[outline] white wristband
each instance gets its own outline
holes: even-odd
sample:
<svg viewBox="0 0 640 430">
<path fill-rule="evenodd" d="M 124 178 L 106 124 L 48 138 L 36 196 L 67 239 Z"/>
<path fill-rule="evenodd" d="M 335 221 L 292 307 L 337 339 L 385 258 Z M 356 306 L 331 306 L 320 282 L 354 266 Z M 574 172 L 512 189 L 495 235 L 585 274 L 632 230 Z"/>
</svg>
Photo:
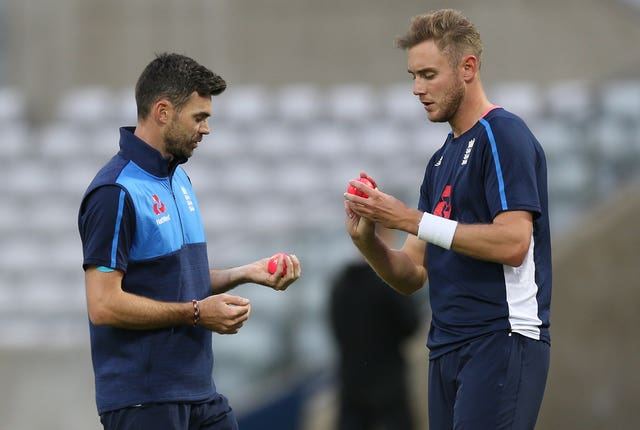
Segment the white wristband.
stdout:
<svg viewBox="0 0 640 430">
<path fill-rule="evenodd" d="M 418 238 L 436 245 L 448 250 L 450 249 L 458 223 L 456 221 L 448 219 L 425 212 L 419 224 L 418 233 Z"/>
</svg>

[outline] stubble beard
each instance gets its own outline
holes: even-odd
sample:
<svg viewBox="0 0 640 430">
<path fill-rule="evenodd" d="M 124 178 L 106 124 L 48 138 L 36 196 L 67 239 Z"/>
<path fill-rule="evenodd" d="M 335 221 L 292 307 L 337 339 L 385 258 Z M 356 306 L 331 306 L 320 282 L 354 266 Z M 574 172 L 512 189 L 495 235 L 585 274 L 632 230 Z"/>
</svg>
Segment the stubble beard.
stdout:
<svg viewBox="0 0 640 430">
<path fill-rule="evenodd" d="M 455 81 L 445 92 L 443 99 L 439 104 L 441 108 L 439 112 L 434 112 L 434 116 L 429 118 L 431 122 L 450 122 L 456 115 L 465 95 L 465 89 L 463 81 Z"/>
<path fill-rule="evenodd" d="M 187 136 L 186 132 L 182 132 L 174 119 L 168 126 L 164 137 L 166 152 L 170 154 L 175 159 L 187 159 L 191 157 L 193 153 L 193 149 L 192 144 L 193 140 L 191 136 Z"/>
</svg>

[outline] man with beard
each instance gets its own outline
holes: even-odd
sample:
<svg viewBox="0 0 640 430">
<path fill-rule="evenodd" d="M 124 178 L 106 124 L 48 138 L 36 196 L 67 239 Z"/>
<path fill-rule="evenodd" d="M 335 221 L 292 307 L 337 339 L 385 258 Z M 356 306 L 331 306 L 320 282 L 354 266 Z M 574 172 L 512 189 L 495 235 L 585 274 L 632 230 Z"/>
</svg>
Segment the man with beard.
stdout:
<svg viewBox="0 0 640 430">
<path fill-rule="evenodd" d="M 440 10 L 413 18 L 408 33 L 398 40 L 398 46 L 408 52 L 408 71 L 414 81 L 413 93 L 418 97 L 431 122 L 448 122 L 452 129 L 443 145 L 428 162 L 420 190 L 418 210 L 411 208 L 392 196 L 379 190 L 371 177 L 373 188 L 354 180 L 350 184 L 370 197 L 364 198 L 345 192 L 345 226 L 354 243 L 382 279 L 400 292 L 410 295 L 428 282 L 433 317 L 427 343 L 429 350 L 429 422 L 432 429 L 534 429 L 543 396 L 549 364 L 549 325 L 551 290 L 551 257 L 545 156 L 540 144 L 519 117 L 491 103 L 485 95 L 479 75 L 482 49 L 480 36 L 474 25 L 457 10 Z M 375 233 L 375 224 L 408 232 L 402 249 L 390 249 Z"/>
<path fill-rule="evenodd" d="M 258 283 L 282 291 L 300 276 L 300 263 L 293 254 L 280 259 L 274 275 L 267 272 L 269 258 L 230 269 L 218 270 L 209 268 L 205 236 L 197 201 L 189 179 L 182 167 L 204 136 L 210 134 L 211 98 L 223 92 L 227 85 L 222 78 L 190 58 L 175 54 L 161 54 L 149 63 L 138 80 L 135 93 L 138 112 L 137 126 L 120 129 L 120 150 L 98 173 L 86 191 L 79 211 L 79 228 L 83 246 L 86 291 L 98 413 L 105 429 L 205 429 L 228 430 L 237 429 L 237 422 L 226 398 L 217 392 L 212 377 L 213 366 L 212 333 L 236 334 L 249 316 L 251 307 L 248 299 L 224 293 L 243 283 Z"/>
</svg>

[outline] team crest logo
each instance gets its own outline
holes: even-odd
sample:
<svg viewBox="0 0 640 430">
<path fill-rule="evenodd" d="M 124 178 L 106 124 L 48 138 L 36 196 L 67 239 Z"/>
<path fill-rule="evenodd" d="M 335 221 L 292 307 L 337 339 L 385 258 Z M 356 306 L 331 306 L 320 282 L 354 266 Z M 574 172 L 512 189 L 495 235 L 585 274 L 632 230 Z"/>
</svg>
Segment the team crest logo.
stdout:
<svg viewBox="0 0 640 430">
<path fill-rule="evenodd" d="M 192 199 L 187 190 L 183 185 L 181 189 L 189 210 L 190 212 L 194 212 L 195 211 L 195 207 Z"/>
<path fill-rule="evenodd" d="M 475 137 L 468 142 L 468 143 L 461 165 L 465 165 L 467 164 L 472 150 L 475 143 Z"/>
<path fill-rule="evenodd" d="M 451 204 L 451 195 L 452 189 L 451 185 L 447 185 L 444 189 L 438 202 L 434 210 L 433 214 L 450 220 L 452 207 Z"/>
<path fill-rule="evenodd" d="M 154 212 L 156 215 L 160 215 L 166 211 L 166 207 L 165 205 L 160 199 L 157 195 L 153 194 L 152 198 L 154 202 L 153 207 Z"/>
</svg>

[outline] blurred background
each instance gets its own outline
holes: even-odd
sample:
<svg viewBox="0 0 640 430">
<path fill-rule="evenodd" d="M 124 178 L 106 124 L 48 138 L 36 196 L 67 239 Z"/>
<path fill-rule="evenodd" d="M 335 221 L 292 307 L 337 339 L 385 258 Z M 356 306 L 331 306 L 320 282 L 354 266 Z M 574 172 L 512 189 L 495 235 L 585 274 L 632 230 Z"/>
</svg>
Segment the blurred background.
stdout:
<svg viewBox="0 0 640 430">
<path fill-rule="evenodd" d="M 369 2 L 361 0 L 181 0 L 0 0 L 0 177 L 3 183 L 0 216 L 0 430 L 57 429 L 99 429 L 90 359 L 81 252 L 76 216 L 82 193 L 99 167 L 117 151 L 118 126 L 136 124 L 133 86 L 143 67 L 159 52 L 172 51 L 188 55 L 222 75 L 230 86 L 213 104 L 212 132 L 185 167 L 194 182 L 206 228 L 212 266 L 222 268 L 239 265 L 283 251 L 297 254 L 303 265 L 303 277 L 284 293 L 249 284 L 234 291 L 253 300 L 252 317 L 237 336 L 214 336 L 215 377 L 219 390 L 229 397 L 244 429 L 332 430 L 336 410 L 335 371 L 336 350 L 327 324 L 327 299 L 335 272 L 358 257 L 343 227 L 343 194 L 347 181 L 365 169 L 385 191 L 415 206 L 426 162 L 448 133 L 447 125 L 429 123 L 414 96 L 406 67 L 406 53 L 394 47 L 394 39 L 405 32 L 411 16 L 444 6 L 460 9 L 476 24 L 484 40 L 482 75 L 490 100 L 524 117 L 546 150 L 549 170 L 550 206 L 554 251 L 554 296 L 552 304 L 552 365 L 538 429 L 636 429 L 640 418 L 639 266 L 640 154 L 640 6 L 639 0 L 498 0 Z M 426 427 L 426 389 L 428 305 L 425 288 L 413 298 L 424 308 L 424 329 L 406 344 L 412 407 L 421 429 Z"/>
</svg>

